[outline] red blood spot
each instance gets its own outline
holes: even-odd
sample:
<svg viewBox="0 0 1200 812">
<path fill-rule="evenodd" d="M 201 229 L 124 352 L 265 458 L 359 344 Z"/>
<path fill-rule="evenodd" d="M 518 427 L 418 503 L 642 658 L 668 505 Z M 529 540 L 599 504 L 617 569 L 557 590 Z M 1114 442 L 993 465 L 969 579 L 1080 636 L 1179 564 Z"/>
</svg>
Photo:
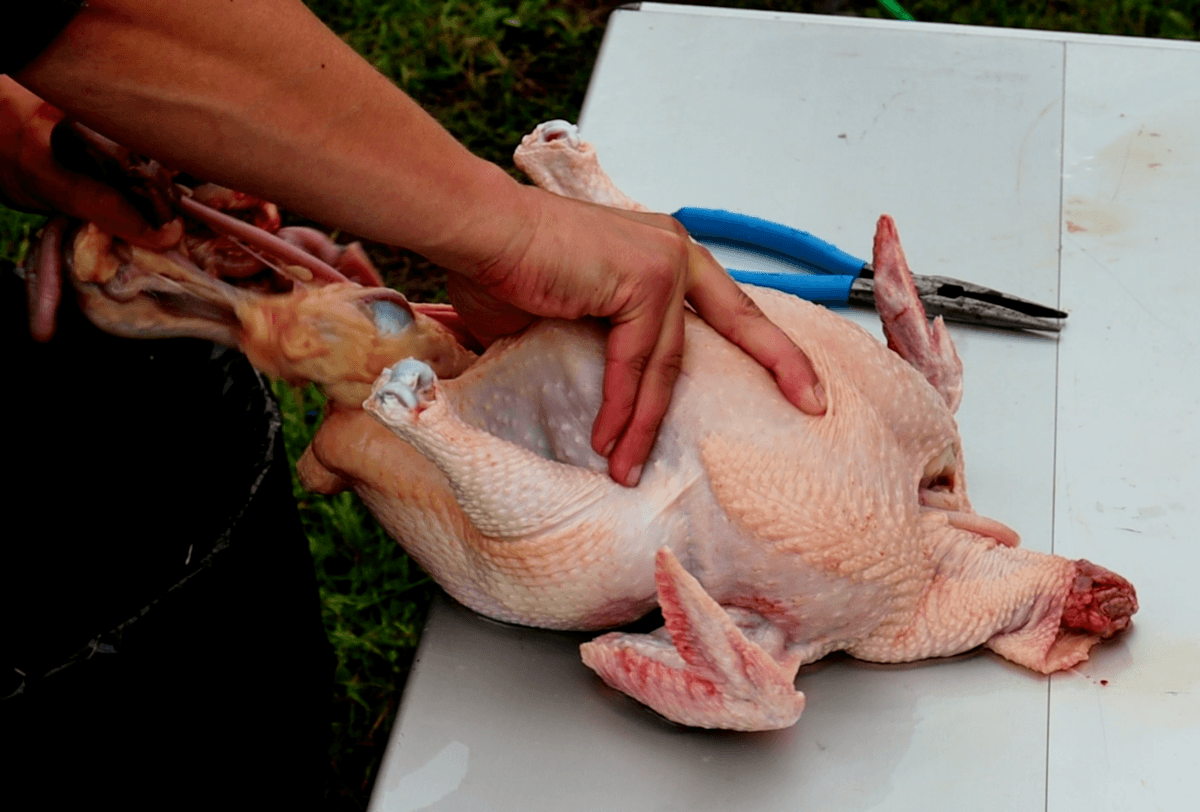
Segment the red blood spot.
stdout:
<svg viewBox="0 0 1200 812">
<path fill-rule="evenodd" d="M 720 692 L 712 681 L 699 676 L 690 672 L 682 672 L 688 695 L 695 699 L 703 698 L 712 699 L 719 696 Z"/>
<path fill-rule="evenodd" d="M 1100 682 L 1101 686 L 1107 686 L 1108 684 L 1108 680 L 1104 679 L 1100 680 Z"/>
<path fill-rule="evenodd" d="M 714 700 L 720 698 L 720 691 L 713 681 L 689 671 L 678 672 L 666 665 L 628 649 L 622 649 L 615 654 L 618 662 L 617 675 L 624 675 L 625 679 L 621 680 L 626 688 L 633 688 L 633 693 L 648 694 L 659 693 L 677 677 L 682 678 L 685 694 L 695 700 Z"/>
<path fill-rule="evenodd" d="M 788 616 L 788 608 L 783 602 L 760 596 L 751 595 L 749 596 L 740 596 L 729 599 L 730 605 L 755 612 L 769 619 Z"/>
<path fill-rule="evenodd" d="M 1150 168 L 1157 168 L 1161 166 L 1163 164 L 1159 163 L 1152 163 L 1148 164 L 1149 169 Z"/>
</svg>

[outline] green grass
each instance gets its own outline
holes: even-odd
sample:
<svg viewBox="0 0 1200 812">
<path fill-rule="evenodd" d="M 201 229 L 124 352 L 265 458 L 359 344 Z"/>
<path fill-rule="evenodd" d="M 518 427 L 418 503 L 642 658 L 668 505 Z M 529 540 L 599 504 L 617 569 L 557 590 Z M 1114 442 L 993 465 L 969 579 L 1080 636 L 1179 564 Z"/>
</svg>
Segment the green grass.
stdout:
<svg viewBox="0 0 1200 812">
<path fill-rule="evenodd" d="M 0 205 L 0 258 L 17 263 L 23 262 L 31 249 L 31 240 L 44 221 L 44 217 L 27 214 L 9 209 Z"/>
<path fill-rule="evenodd" d="M 307 493 L 293 474 L 293 490 L 316 569 L 325 624 L 336 656 L 334 721 L 329 793 L 351 809 L 363 806 L 386 742 L 405 676 L 411 664 L 425 614 L 435 586 L 368 514 L 357 498 L 349 491 L 330 497 Z M 315 387 L 293 388 L 279 381 L 273 386 L 282 408 L 284 438 L 290 459 L 294 462 L 310 442 L 324 412 L 325 398 Z"/>
<path fill-rule="evenodd" d="M 531 0 L 510 4 L 424 0 L 314 0 L 308 4 L 368 60 L 408 92 L 471 149 L 513 171 L 510 152 L 525 132 L 542 119 L 577 117 L 608 12 L 620 3 L 591 0 Z M 326 625 L 337 656 L 335 737 L 331 752 L 330 807 L 341 809 L 364 809 L 434 587 L 349 493 L 330 498 L 308 494 L 293 484 L 317 570 Z M 1200 0 L 1081 0 L 1074 2 L 1042 0 L 902 0 L 901 5 L 918 20 L 1141 36 L 1197 38 Z M 418 300 L 444 298 L 444 274 L 420 256 L 389 246 L 367 245 L 389 282 Z M 285 438 L 293 461 L 306 448 L 323 410 L 323 398 L 314 390 L 275 386 L 285 413 Z M 875 0 L 763 0 L 756 2 L 692 0 L 696 4 L 883 17 L 892 16 Z M 41 218 L 0 209 L 0 257 L 23 260 Z"/>
<path fill-rule="evenodd" d="M 1200 34 L 1200 0 L 898 0 L 899 4 L 918 21 L 1136 36 L 1194 39 Z M 892 15 L 876 0 L 688 0 L 688 4 L 816 13 L 843 14 L 891 19 Z"/>
</svg>

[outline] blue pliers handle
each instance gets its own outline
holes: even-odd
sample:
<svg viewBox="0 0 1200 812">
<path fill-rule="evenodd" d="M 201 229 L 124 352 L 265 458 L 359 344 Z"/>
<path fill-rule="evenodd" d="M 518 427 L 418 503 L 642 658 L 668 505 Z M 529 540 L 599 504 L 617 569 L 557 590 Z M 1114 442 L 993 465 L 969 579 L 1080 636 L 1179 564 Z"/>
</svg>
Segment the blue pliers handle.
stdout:
<svg viewBox="0 0 1200 812">
<path fill-rule="evenodd" d="M 673 214 L 694 238 L 733 242 L 771 251 L 786 256 L 812 274 L 769 273 L 749 270 L 727 269 L 736 281 L 777 289 L 820 304 L 846 304 L 850 299 L 851 286 L 867 264 L 864 260 L 853 256 L 809 233 L 756 217 L 722 210 L 687 207 Z"/>
<path fill-rule="evenodd" d="M 734 243 L 783 255 L 811 273 L 771 273 L 747 270 L 728 269 L 732 277 L 740 282 L 778 289 L 820 304 L 851 304 L 873 306 L 873 270 L 869 264 L 806 232 L 753 216 L 721 210 L 687 207 L 673 214 L 694 238 Z M 942 315 L 948 320 L 1014 329 L 1028 329 L 1055 332 L 1061 330 L 1065 312 L 970 283 L 945 277 L 914 275 L 914 283 L 929 316 Z"/>
<path fill-rule="evenodd" d="M 858 277 L 868 262 L 853 256 L 807 232 L 752 216 L 723 210 L 685 207 L 671 215 L 681 222 L 693 237 L 732 241 L 767 249 L 789 257 L 815 273 Z"/>
</svg>

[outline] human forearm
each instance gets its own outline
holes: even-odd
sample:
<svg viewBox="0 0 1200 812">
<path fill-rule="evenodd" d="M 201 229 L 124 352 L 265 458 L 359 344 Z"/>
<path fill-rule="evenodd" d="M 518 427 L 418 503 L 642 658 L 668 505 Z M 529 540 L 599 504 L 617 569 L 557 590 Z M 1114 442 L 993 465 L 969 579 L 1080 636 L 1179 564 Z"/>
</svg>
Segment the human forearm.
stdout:
<svg viewBox="0 0 1200 812">
<path fill-rule="evenodd" d="M 128 145 L 181 169 L 277 201 L 290 209 L 378 240 L 414 248 L 449 266 L 469 272 L 507 248 L 525 195 L 499 168 L 471 155 L 416 104 L 364 61 L 295 0 L 192 0 L 188 3 L 124 0 L 92 0 L 43 54 L 17 76 L 21 82 L 83 122 Z"/>
<path fill-rule="evenodd" d="M 600 317 L 611 323 L 602 407 L 593 430 L 592 447 L 609 458 L 613 478 L 635 485 L 666 409 L 681 361 L 685 302 L 775 374 L 791 402 L 816 415 L 826 406 L 810 362 L 675 221 L 664 215 L 615 211 L 516 184 L 496 166 L 471 155 L 417 105 L 358 56 L 296 0 L 89 0 L 88 5 L 18 79 L 50 101 L 108 136 L 169 165 L 279 203 L 292 210 L 377 240 L 408 247 L 461 274 L 455 300 L 477 337 L 516 332 L 536 317 Z"/>
</svg>

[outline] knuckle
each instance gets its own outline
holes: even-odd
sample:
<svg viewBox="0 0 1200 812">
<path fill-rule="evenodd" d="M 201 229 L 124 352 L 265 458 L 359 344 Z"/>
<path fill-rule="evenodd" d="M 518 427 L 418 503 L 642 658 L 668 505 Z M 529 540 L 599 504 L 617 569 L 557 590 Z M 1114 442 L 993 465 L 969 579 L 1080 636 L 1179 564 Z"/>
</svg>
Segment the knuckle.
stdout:
<svg viewBox="0 0 1200 812">
<path fill-rule="evenodd" d="M 668 386 L 673 386 L 681 374 L 683 367 L 683 356 L 682 352 L 672 352 L 665 355 L 660 362 L 660 374 L 664 383 Z"/>
<path fill-rule="evenodd" d="M 764 313 L 750 296 L 739 286 L 735 286 L 737 291 L 732 303 L 735 314 L 739 319 L 757 320 L 766 318 Z"/>
<path fill-rule="evenodd" d="M 688 258 L 690 237 L 681 223 L 668 215 L 655 215 L 655 221 L 649 224 L 650 228 L 645 231 L 654 251 L 665 260 L 664 264 L 673 269 L 686 265 Z"/>
<path fill-rule="evenodd" d="M 754 330 L 766 323 L 766 318 L 761 310 L 745 291 L 738 287 L 737 291 L 728 304 L 730 316 L 725 334 L 726 338 L 738 345 L 744 347 L 749 340 Z"/>
<path fill-rule="evenodd" d="M 683 238 L 660 231 L 657 248 L 657 252 L 660 258 L 657 269 L 666 274 L 675 275 L 688 266 L 689 256 L 686 234 Z"/>
<path fill-rule="evenodd" d="M 644 264 L 631 292 L 630 302 L 641 306 L 635 311 L 641 315 L 660 312 L 676 287 L 681 274 L 681 268 L 673 259 L 657 254 L 650 257 Z"/>
<path fill-rule="evenodd" d="M 610 354 L 606 359 L 605 366 L 603 400 L 606 405 L 610 404 L 620 411 L 631 411 L 636 398 L 637 384 L 647 360 L 644 356 L 633 356 L 625 358 Z"/>
<path fill-rule="evenodd" d="M 689 234 L 685 226 L 677 218 L 665 215 L 668 228 L 679 238 L 685 241 L 690 239 Z"/>
<path fill-rule="evenodd" d="M 624 364 L 629 373 L 636 378 L 641 378 L 644 374 L 649 363 L 649 354 L 640 353 L 625 359 Z"/>
<path fill-rule="evenodd" d="M 691 238 L 682 224 L 672 218 L 672 222 L 677 228 L 674 233 L 670 236 L 670 241 L 672 250 L 678 260 L 683 263 L 687 263 L 690 259 L 690 254 Z"/>
</svg>

